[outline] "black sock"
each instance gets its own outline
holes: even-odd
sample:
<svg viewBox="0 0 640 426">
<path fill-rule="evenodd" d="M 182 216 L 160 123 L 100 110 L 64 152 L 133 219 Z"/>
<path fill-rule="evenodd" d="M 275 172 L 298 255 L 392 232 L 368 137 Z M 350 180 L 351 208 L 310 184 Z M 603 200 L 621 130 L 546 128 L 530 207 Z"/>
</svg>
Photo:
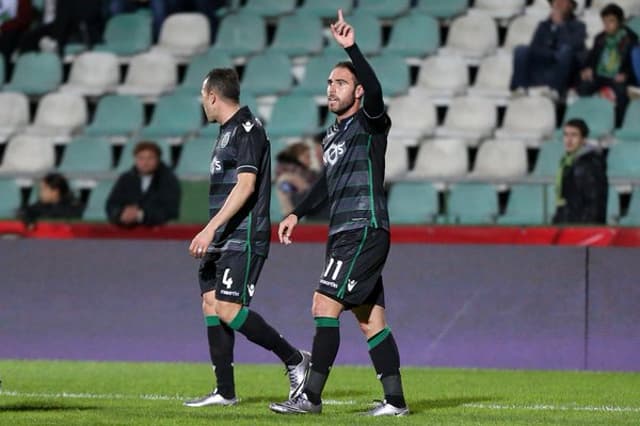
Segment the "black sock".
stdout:
<svg viewBox="0 0 640 426">
<path fill-rule="evenodd" d="M 231 328 L 240 332 L 252 342 L 266 349 L 275 353 L 282 361 L 286 365 L 296 365 L 302 361 L 302 357 L 300 353 L 297 349 L 290 345 L 288 341 L 273 328 L 258 314 L 245 307 L 243 307 L 229 324 Z"/>
<path fill-rule="evenodd" d="M 315 317 L 316 331 L 313 342 L 311 370 L 305 384 L 304 391 L 310 401 L 315 404 L 321 403 L 321 395 L 330 371 L 338 352 L 340 341 L 339 319 L 326 317 Z"/>
<path fill-rule="evenodd" d="M 224 397 L 228 399 L 235 397 L 233 357 L 234 342 L 235 340 L 234 331 L 225 324 L 220 322 L 218 316 L 207 316 L 205 320 L 207 327 L 207 333 L 211 360 L 216 378 L 218 392 Z"/>
<path fill-rule="evenodd" d="M 404 398 L 400 372 L 400 361 L 399 352 L 394 338 L 390 329 L 387 327 L 368 340 L 369 353 L 378 377 L 382 383 L 385 399 L 388 403 L 401 408 L 406 407 L 406 403 Z"/>
</svg>

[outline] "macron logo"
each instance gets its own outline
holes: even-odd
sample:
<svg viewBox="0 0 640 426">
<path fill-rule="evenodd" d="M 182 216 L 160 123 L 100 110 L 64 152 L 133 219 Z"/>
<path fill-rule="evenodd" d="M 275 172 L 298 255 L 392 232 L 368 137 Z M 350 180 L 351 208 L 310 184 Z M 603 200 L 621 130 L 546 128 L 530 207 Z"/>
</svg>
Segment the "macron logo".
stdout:
<svg viewBox="0 0 640 426">
<path fill-rule="evenodd" d="M 357 284 L 357 282 L 358 281 L 354 280 L 349 279 L 347 285 L 347 289 L 349 292 L 353 292 L 352 291 Z"/>
</svg>

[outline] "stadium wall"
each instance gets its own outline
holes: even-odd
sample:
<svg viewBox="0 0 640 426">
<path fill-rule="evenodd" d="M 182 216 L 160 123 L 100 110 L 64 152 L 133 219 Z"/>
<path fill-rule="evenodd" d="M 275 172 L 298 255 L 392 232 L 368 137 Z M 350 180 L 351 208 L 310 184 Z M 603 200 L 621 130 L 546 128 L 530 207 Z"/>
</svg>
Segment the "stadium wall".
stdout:
<svg viewBox="0 0 640 426">
<path fill-rule="evenodd" d="M 543 369 L 640 370 L 640 309 L 640 266 L 637 249 L 542 246 L 394 244 L 384 274 L 389 321 L 400 346 L 403 365 Z M 187 242 L 139 240 L 87 240 L 0 240 L 0 358 L 189 361 L 207 362 L 206 338 L 201 314 L 196 276 L 197 262 L 187 255 Z M 289 248 L 274 244 L 256 291 L 254 307 L 295 344 L 310 349 L 313 333 L 310 300 L 322 267 L 325 246 L 315 243 L 299 243 Z M 342 316 L 342 341 L 337 363 L 369 364 L 367 348 L 350 314 Z M 236 351 L 236 362 L 276 362 L 275 357 L 239 338 Z"/>
</svg>

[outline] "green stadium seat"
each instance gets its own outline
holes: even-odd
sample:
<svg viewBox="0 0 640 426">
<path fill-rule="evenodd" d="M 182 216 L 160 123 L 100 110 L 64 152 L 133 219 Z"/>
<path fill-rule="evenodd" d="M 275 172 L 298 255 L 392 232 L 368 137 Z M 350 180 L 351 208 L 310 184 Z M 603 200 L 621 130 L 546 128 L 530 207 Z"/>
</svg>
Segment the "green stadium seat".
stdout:
<svg viewBox="0 0 640 426">
<path fill-rule="evenodd" d="M 301 7 L 298 8 L 297 12 L 311 15 L 322 18 L 335 18 L 338 9 L 342 9 L 343 13 L 347 15 L 352 12 L 354 0 L 305 0 Z"/>
<path fill-rule="evenodd" d="M 374 16 L 385 19 L 392 18 L 402 15 L 408 11 L 410 6 L 410 0 L 396 0 L 392 1 L 384 0 L 359 0 L 358 5 L 358 9 L 374 15 Z"/>
<path fill-rule="evenodd" d="M 127 137 L 141 128 L 144 121 L 144 108 L 141 100 L 137 97 L 130 95 L 107 95 L 98 102 L 93 122 L 84 130 L 87 136 L 108 137 Z"/>
<path fill-rule="evenodd" d="M 397 96 L 408 92 L 410 83 L 409 72 L 409 68 L 403 58 L 399 56 L 390 54 L 383 55 L 371 58 L 370 63 L 375 71 L 382 86 L 383 94 L 389 97 Z"/>
<path fill-rule="evenodd" d="M 599 138 L 611 134 L 614 128 L 614 107 L 611 101 L 595 96 L 593 97 L 581 97 L 567 108 L 563 124 L 571 119 L 578 118 L 583 119 L 588 125 L 590 130 L 589 137 L 594 138 Z M 556 131 L 556 136 L 561 138 L 562 132 L 562 127 Z"/>
<path fill-rule="evenodd" d="M 635 16 L 631 18 L 627 21 L 626 25 L 633 30 L 636 34 L 640 34 L 640 16 Z"/>
<path fill-rule="evenodd" d="M 542 184 L 516 184 L 511 187 L 510 194 L 505 214 L 499 217 L 497 221 L 499 224 L 512 225 L 538 225 L 550 222 L 551 216 L 555 208 L 554 205 L 547 205 L 546 190 L 546 185 Z"/>
<path fill-rule="evenodd" d="M 21 206 L 21 192 L 19 187 L 14 179 L 0 178 L 0 195 L 0 218 L 6 219 L 15 218 L 17 209 Z"/>
<path fill-rule="evenodd" d="M 438 214 L 438 193 L 432 184 L 428 182 L 396 182 L 390 189 L 388 201 L 390 222 L 393 224 L 422 224 L 435 222 Z"/>
<path fill-rule="evenodd" d="M 284 54 L 290 56 L 301 56 L 313 54 L 320 52 L 323 47 L 323 31 L 321 19 L 312 16 L 301 14 L 291 15 L 280 18 L 276 31 L 273 42 L 269 48 L 270 51 Z"/>
<path fill-rule="evenodd" d="M 210 170 L 210 160 L 212 153 L 215 140 L 208 137 L 198 137 L 187 141 L 183 144 L 180 156 L 175 171 L 180 178 L 192 178 L 196 177 L 201 178 L 208 178 Z"/>
<path fill-rule="evenodd" d="M 608 174 L 610 178 L 623 178 L 636 179 L 640 177 L 640 167 L 637 166 L 640 164 L 640 144 L 628 143 L 619 143 L 612 146 L 609 150 L 607 161 Z"/>
<path fill-rule="evenodd" d="M 188 65 L 185 76 L 181 84 L 177 87 L 177 91 L 191 94 L 198 97 L 200 96 L 202 86 L 205 76 L 214 68 L 233 68 L 233 62 L 227 53 L 220 51 L 215 48 L 210 48 L 209 50 L 193 58 Z"/>
<path fill-rule="evenodd" d="M 625 226 L 640 226 L 640 188 L 635 187 L 632 192 L 629 206 L 626 215 L 619 220 L 619 224 Z"/>
<path fill-rule="evenodd" d="M 449 222 L 463 224 L 488 224 L 493 223 L 498 212 L 497 195 L 493 186 L 485 183 L 467 183 L 454 185 L 451 189 L 447 201 L 447 217 Z"/>
<path fill-rule="evenodd" d="M 228 15 L 221 21 L 214 46 L 215 50 L 226 53 L 232 57 L 242 57 L 255 54 L 264 50 L 267 41 L 266 26 L 264 20 L 257 14 L 245 12 Z M 248 31 L 249 27 L 252 31 Z"/>
<path fill-rule="evenodd" d="M 558 169 L 560 160 L 564 154 L 565 150 L 562 140 L 554 140 L 543 143 L 540 148 L 538 153 L 538 157 L 532 174 L 535 176 L 555 176 Z"/>
<path fill-rule="evenodd" d="M 306 66 L 304 77 L 294 89 L 292 93 L 304 95 L 321 96 L 326 96 L 327 84 L 327 79 L 334 65 L 341 61 L 348 60 L 347 56 L 344 52 L 332 51 L 326 51 L 322 55 L 310 58 Z"/>
<path fill-rule="evenodd" d="M 242 90 L 246 93 L 256 96 L 260 96 L 281 94 L 287 92 L 291 89 L 293 82 L 293 78 L 291 72 L 291 62 L 287 56 L 280 53 L 269 52 L 252 57 L 247 63 L 242 81 Z"/>
<path fill-rule="evenodd" d="M 356 8 L 354 14 L 348 17 L 348 21 L 357 32 L 357 43 L 361 51 L 366 55 L 375 55 L 381 52 L 382 44 L 382 31 L 380 22 L 377 17 Z M 325 53 L 330 53 L 338 52 L 344 54 L 343 48 L 336 43 L 332 38 L 325 49 Z"/>
<path fill-rule="evenodd" d="M 129 141 L 123 148 L 116 169 L 117 173 L 122 173 L 130 169 L 134 164 L 134 154 L 133 154 L 136 144 L 142 140 L 138 138 Z M 169 145 L 166 140 L 162 139 L 157 140 L 153 140 L 160 148 L 162 154 L 161 159 L 167 166 L 171 167 L 171 150 Z"/>
<path fill-rule="evenodd" d="M 139 137 L 144 139 L 181 138 L 194 134 L 198 131 L 202 125 L 203 119 L 203 113 L 201 104 L 198 98 L 186 93 L 178 93 L 161 97 L 156 104 L 150 124 L 141 130 Z"/>
<path fill-rule="evenodd" d="M 272 223 L 278 223 L 283 217 L 285 213 L 282 210 L 281 204 L 277 195 L 277 190 L 276 185 L 272 185 L 271 191 L 270 204 L 270 219 Z"/>
<path fill-rule="evenodd" d="M 106 202 L 114 184 L 114 180 L 100 180 L 97 184 L 90 192 L 85 209 L 81 218 L 85 221 L 96 222 L 107 222 L 108 220 L 106 213 Z"/>
<path fill-rule="evenodd" d="M 73 139 L 66 147 L 58 170 L 65 174 L 80 174 L 101 173 L 108 172 L 112 166 L 111 144 L 107 141 L 103 139 L 95 139 L 82 136 Z"/>
<path fill-rule="evenodd" d="M 56 90 L 60 85 L 62 81 L 62 65 L 58 55 L 51 53 L 35 53 L 31 52 L 20 55 L 15 65 L 11 80 L 8 84 L 3 87 L 3 91 L 9 91 L 22 92 L 28 95 L 40 96 Z"/>
<path fill-rule="evenodd" d="M 467 10 L 469 2 L 468 0 L 419 0 L 415 8 L 418 11 L 429 14 L 429 15 L 439 19 L 451 19 L 463 13 Z"/>
<path fill-rule="evenodd" d="M 152 33 L 151 16 L 140 13 L 125 13 L 113 16 L 108 21 L 104 33 L 104 43 L 96 45 L 93 50 L 111 52 L 121 56 L 131 56 L 146 51 L 151 47 L 152 41 Z"/>
<path fill-rule="evenodd" d="M 295 95 L 280 96 L 274 105 L 270 121 L 266 126 L 268 134 L 272 137 L 276 138 L 281 137 L 295 137 L 312 136 L 318 132 L 319 111 L 312 97 Z"/>
<path fill-rule="evenodd" d="M 440 30 L 438 21 L 432 17 L 421 13 L 414 12 L 406 16 L 399 18 L 394 22 L 389 41 L 384 50 L 385 53 L 396 54 L 405 57 L 411 57 L 422 58 L 428 55 L 436 52 L 440 45 Z"/>
<path fill-rule="evenodd" d="M 275 17 L 292 13 L 296 7 L 297 0 L 248 0 L 243 9 L 245 11 L 257 14 L 264 17 Z"/>
<path fill-rule="evenodd" d="M 177 223 L 188 224 L 206 224 L 209 218 L 209 202 L 208 204 L 209 185 L 209 181 L 189 181 L 181 180 L 181 195 L 180 210 Z"/>
<path fill-rule="evenodd" d="M 625 115 L 622 127 L 618 130 L 614 132 L 615 139 L 619 141 L 640 142 L 640 99 L 634 99 L 628 106 Z"/>
<path fill-rule="evenodd" d="M 608 192 L 607 211 L 607 223 L 611 225 L 615 225 L 619 222 L 621 214 L 620 203 L 620 199 L 619 195 L 614 186 L 609 186 Z"/>
</svg>

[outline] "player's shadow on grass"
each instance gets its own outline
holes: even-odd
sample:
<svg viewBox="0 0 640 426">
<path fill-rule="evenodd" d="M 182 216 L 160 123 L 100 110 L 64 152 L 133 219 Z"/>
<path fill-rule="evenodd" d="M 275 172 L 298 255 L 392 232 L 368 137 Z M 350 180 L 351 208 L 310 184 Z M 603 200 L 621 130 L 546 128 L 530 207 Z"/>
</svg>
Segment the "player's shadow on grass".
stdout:
<svg viewBox="0 0 640 426">
<path fill-rule="evenodd" d="M 101 407 L 81 405 L 57 404 L 45 403 L 29 402 L 31 403 L 19 403 L 4 405 L 0 405 L 0 413 L 5 412 L 27 412 L 34 411 L 32 412 L 64 411 L 70 410 L 79 411 L 84 411 L 101 409 L 99 408 Z"/>
<path fill-rule="evenodd" d="M 351 399 L 351 398 L 367 394 L 368 392 L 364 391 L 354 390 L 338 390 L 329 392 L 325 395 L 323 395 L 323 399 L 342 399 L 346 398 Z M 254 403 L 265 402 L 279 402 L 284 401 L 288 398 L 286 394 L 284 395 L 268 395 L 254 396 L 242 398 L 242 402 Z"/>
</svg>

